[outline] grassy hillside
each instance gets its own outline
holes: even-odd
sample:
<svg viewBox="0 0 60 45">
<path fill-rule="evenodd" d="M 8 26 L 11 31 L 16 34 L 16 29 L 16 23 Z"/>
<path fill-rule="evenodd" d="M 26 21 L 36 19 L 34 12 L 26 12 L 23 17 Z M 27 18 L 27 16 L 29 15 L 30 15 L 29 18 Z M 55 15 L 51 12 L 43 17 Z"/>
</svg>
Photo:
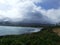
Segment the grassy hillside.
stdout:
<svg viewBox="0 0 60 45">
<path fill-rule="evenodd" d="M 0 45 L 60 45 L 60 37 L 55 33 L 51 30 L 51 28 L 46 29 L 45 27 L 43 30 L 42 28 L 42 31 L 35 33 L 29 34 L 17 35 L 5 36 L 1 36 L 0 39 Z"/>
</svg>

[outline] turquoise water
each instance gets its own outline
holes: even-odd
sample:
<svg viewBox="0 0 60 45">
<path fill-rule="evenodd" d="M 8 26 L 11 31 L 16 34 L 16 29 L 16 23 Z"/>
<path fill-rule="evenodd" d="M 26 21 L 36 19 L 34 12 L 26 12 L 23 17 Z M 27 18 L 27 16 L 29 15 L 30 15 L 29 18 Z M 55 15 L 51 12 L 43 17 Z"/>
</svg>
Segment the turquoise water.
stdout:
<svg viewBox="0 0 60 45">
<path fill-rule="evenodd" d="M 27 27 L 19 27 L 7 26 L 0 26 L 0 36 L 7 35 L 16 35 L 28 33 L 31 33 L 40 31 L 41 28 L 37 28 Z"/>
</svg>

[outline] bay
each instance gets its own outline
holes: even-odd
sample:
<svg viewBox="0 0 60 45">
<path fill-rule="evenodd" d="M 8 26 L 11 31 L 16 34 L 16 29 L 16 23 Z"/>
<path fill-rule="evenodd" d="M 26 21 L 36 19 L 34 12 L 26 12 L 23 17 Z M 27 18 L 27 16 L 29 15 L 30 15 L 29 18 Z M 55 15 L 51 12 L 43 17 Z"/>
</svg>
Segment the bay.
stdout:
<svg viewBox="0 0 60 45">
<path fill-rule="evenodd" d="M 18 35 L 27 33 L 31 33 L 40 31 L 42 28 L 38 28 L 28 27 L 19 27 L 7 26 L 0 26 L 0 36 L 9 35 Z"/>
</svg>

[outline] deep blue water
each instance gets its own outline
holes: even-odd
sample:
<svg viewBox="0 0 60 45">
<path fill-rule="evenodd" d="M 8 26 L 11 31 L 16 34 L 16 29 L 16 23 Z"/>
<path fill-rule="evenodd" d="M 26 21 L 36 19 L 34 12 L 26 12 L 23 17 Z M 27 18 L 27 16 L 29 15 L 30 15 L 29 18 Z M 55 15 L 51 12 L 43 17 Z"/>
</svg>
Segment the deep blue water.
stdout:
<svg viewBox="0 0 60 45">
<path fill-rule="evenodd" d="M 41 28 L 37 28 L 27 27 L 19 27 L 7 26 L 0 26 L 0 36 L 7 35 L 18 35 L 27 33 L 31 33 L 40 31 Z"/>
</svg>

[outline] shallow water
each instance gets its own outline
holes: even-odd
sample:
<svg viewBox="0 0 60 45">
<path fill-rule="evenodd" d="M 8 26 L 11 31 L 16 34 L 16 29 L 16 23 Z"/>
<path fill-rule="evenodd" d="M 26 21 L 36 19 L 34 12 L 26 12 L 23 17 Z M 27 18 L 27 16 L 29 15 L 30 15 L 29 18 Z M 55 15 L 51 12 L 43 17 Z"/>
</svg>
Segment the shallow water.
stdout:
<svg viewBox="0 0 60 45">
<path fill-rule="evenodd" d="M 0 36 L 7 35 L 17 35 L 27 33 L 31 33 L 40 31 L 41 28 L 37 28 L 27 27 L 19 27 L 7 26 L 0 26 Z"/>
</svg>

